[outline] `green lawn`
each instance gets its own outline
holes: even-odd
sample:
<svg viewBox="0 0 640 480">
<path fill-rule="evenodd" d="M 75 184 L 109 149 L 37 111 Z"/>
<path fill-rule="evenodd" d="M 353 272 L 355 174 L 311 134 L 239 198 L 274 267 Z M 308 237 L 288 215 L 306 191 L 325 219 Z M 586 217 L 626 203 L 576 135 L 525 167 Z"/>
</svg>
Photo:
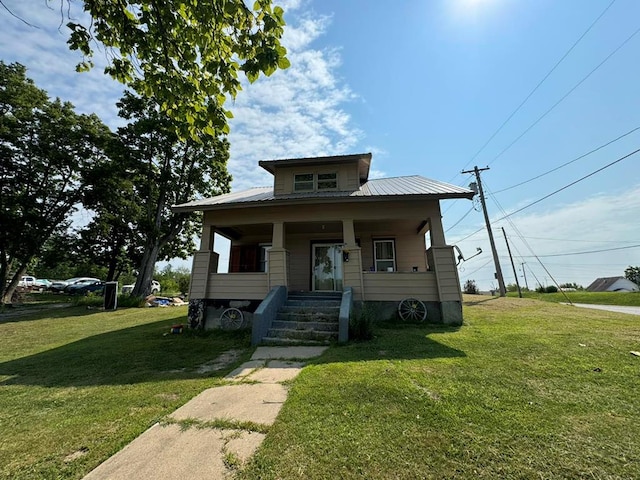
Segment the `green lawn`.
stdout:
<svg viewBox="0 0 640 480">
<path fill-rule="evenodd" d="M 573 292 L 565 292 L 566 296 L 561 293 L 549 293 L 523 292 L 523 297 L 541 300 L 551 302 L 567 302 L 567 297 L 572 302 L 577 303 L 628 306 L 640 306 L 640 292 L 598 292 L 577 291 Z M 509 292 L 507 296 L 514 297 L 518 297 L 517 292 Z"/>
<path fill-rule="evenodd" d="M 640 317 L 576 308 L 536 300 L 466 296 L 464 326 L 457 328 L 380 324 L 374 340 L 333 347 L 304 369 L 291 384 L 290 396 L 255 457 L 239 475 L 246 480 L 269 479 L 565 478 L 640 479 L 640 438 L 637 427 L 640 414 L 640 358 L 629 353 L 640 350 Z M 244 352 L 239 361 L 249 358 L 247 335 L 166 335 L 171 324 L 184 321 L 185 309 L 124 309 L 113 312 L 96 312 L 76 307 L 0 323 L 0 477 L 13 479 L 79 478 L 154 423 L 205 388 L 221 383 L 232 366 L 217 374 L 198 374 L 197 367 L 232 347 Z"/>
<path fill-rule="evenodd" d="M 465 306 L 465 325 L 461 328 L 387 326 L 378 330 L 374 341 L 334 348 L 302 372 L 291 388 L 290 397 L 256 457 L 242 475 L 246 479 L 322 479 L 345 478 L 361 479 L 474 478 L 576 478 L 640 478 L 640 439 L 637 428 L 640 411 L 640 359 L 628 352 L 640 349 L 640 317 L 579 309 L 531 300 L 468 297 Z"/>
<path fill-rule="evenodd" d="M 102 312 L 73 306 L 0 321 L 0 473 L 0 479 L 27 479 L 80 478 L 146 429 L 206 388 L 222 382 L 221 378 L 249 354 L 249 337 L 245 334 L 221 334 L 202 336 L 168 334 L 173 323 L 186 323 L 186 307 L 143 309 L 122 309 L 115 312 Z M 196 369 L 230 348 L 241 351 L 238 361 L 219 372 L 200 373 Z"/>
</svg>

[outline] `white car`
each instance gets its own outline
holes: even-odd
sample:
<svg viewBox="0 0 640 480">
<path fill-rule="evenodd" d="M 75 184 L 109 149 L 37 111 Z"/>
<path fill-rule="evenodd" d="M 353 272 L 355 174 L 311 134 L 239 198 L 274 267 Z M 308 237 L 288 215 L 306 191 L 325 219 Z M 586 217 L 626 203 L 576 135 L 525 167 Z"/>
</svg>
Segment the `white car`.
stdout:
<svg viewBox="0 0 640 480">
<path fill-rule="evenodd" d="M 155 280 L 152 280 L 151 285 L 151 294 L 155 294 L 160 292 L 161 288 L 161 286 L 159 282 Z M 131 284 L 129 285 L 124 285 L 121 290 L 122 294 L 130 294 L 134 288 L 135 284 Z"/>
<path fill-rule="evenodd" d="M 19 287 L 23 287 L 26 288 L 35 286 L 36 282 L 36 278 L 32 276 L 22 276 L 18 284 Z"/>
</svg>

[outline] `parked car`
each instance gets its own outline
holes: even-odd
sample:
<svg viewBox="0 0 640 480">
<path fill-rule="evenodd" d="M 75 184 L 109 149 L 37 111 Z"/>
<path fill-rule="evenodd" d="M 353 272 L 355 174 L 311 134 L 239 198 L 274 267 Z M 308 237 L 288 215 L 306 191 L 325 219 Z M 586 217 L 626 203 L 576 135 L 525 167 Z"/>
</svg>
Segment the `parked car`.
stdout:
<svg viewBox="0 0 640 480">
<path fill-rule="evenodd" d="M 97 278 L 85 277 L 74 277 L 63 281 L 55 281 L 50 285 L 49 289 L 54 292 L 62 292 L 70 285 L 83 281 L 101 281 Z"/>
<path fill-rule="evenodd" d="M 33 287 L 35 285 L 36 279 L 34 276 L 30 276 L 26 275 L 21 277 L 20 281 L 18 283 L 18 287 L 29 288 L 29 287 Z"/>
<path fill-rule="evenodd" d="M 151 293 L 154 294 L 159 293 L 161 289 L 161 286 L 159 282 L 155 280 L 152 280 L 151 285 Z M 135 284 L 130 284 L 128 285 L 124 285 L 120 291 L 124 294 L 130 294 L 134 288 Z"/>
<path fill-rule="evenodd" d="M 104 291 L 105 282 L 98 280 L 84 280 L 67 286 L 64 291 L 71 295 L 86 295 L 89 293 L 96 293 L 102 295 Z"/>
<path fill-rule="evenodd" d="M 39 291 L 44 291 L 48 290 L 52 282 L 51 282 L 47 279 L 36 279 L 34 285 L 34 289 L 41 290 Z"/>
</svg>

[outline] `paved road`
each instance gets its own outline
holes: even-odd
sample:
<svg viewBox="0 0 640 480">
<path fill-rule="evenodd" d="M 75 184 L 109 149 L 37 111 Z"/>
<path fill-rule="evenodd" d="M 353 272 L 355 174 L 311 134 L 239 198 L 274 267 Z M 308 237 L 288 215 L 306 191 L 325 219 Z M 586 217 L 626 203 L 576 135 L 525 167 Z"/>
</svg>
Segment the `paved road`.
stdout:
<svg viewBox="0 0 640 480">
<path fill-rule="evenodd" d="M 586 304 L 576 303 L 572 304 L 577 307 L 594 309 L 610 311 L 629 314 L 634 315 L 640 315 L 640 307 L 632 306 L 624 306 L 606 305 Z M 562 304 L 569 305 L 568 303 L 564 303 Z"/>
</svg>

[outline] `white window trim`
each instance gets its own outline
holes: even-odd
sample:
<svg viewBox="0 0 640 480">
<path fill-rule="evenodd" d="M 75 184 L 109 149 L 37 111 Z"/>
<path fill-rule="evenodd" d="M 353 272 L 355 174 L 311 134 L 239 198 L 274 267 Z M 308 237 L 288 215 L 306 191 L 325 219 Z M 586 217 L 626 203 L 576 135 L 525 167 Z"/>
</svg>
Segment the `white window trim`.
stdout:
<svg viewBox="0 0 640 480">
<path fill-rule="evenodd" d="M 395 239 L 391 238 L 385 239 L 373 239 L 373 246 L 374 266 L 376 272 L 383 271 L 387 270 L 378 270 L 378 261 L 384 262 L 388 262 L 392 260 L 393 264 L 393 272 L 397 271 L 396 256 Z M 389 241 L 392 245 L 392 249 L 393 259 L 379 259 L 377 257 L 377 252 L 376 245 L 379 243 L 389 243 Z"/>
</svg>

